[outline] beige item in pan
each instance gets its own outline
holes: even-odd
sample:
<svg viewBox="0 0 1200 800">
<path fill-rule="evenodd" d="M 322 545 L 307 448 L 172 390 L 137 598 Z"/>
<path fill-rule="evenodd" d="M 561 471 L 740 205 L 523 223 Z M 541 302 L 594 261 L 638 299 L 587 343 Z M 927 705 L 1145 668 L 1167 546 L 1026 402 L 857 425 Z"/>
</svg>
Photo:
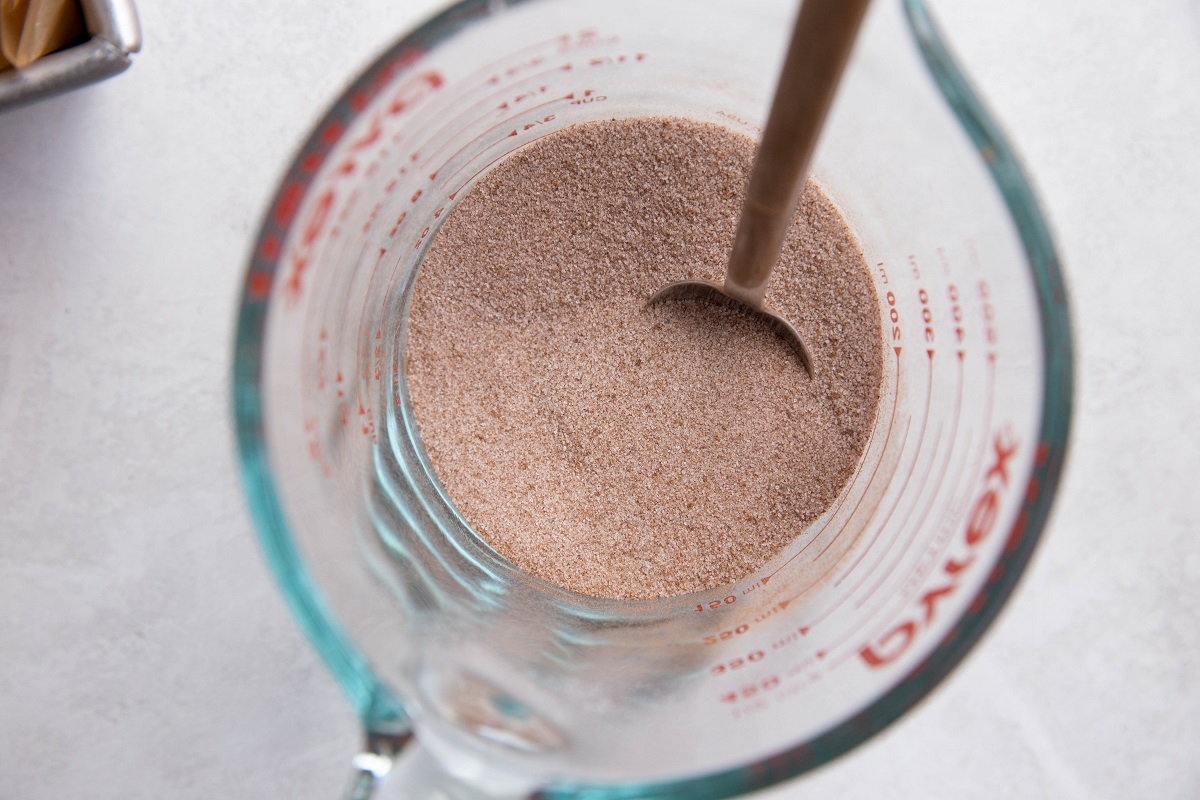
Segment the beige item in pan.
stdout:
<svg viewBox="0 0 1200 800">
<path fill-rule="evenodd" d="M 0 67 L 12 67 L 19 44 L 20 37 L 28 7 L 29 0 L 0 0 Z"/>
<path fill-rule="evenodd" d="M 41 57 L 82 40 L 86 35 L 83 17 L 77 0 L 0 0 L 0 70 L 9 66 L 24 67 Z"/>
</svg>

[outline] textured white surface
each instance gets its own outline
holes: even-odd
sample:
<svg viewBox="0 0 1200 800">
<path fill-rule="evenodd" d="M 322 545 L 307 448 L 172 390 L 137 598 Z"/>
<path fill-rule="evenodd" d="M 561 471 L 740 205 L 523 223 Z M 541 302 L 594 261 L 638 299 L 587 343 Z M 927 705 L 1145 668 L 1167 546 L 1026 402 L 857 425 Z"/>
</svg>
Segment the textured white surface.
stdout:
<svg viewBox="0 0 1200 800">
<path fill-rule="evenodd" d="M 258 217 L 297 141 L 344 83 L 389 40 L 440 5 L 432 0 L 374 0 L 353 4 L 267 0 L 252 4 L 139 2 L 146 45 L 129 72 L 101 85 L 0 116 L 0 798 L 334 798 L 342 788 L 358 733 L 350 711 L 286 613 L 257 549 L 238 483 L 227 406 L 230 339 L 240 273 Z M 1200 469 L 1200 269 L 1200 10 L 1195 0 L 1150 0 L 1145 3 L 942 0 L 935 5 L 960 55 L 1034 174 L 1066 265 L 1079 345 L 1073 451 L 1049 533 L 1010 606 L 979 649 L 930 699 L 885 734 L 818 773 L 762 795 L 773 798 L 1196 798 L 1200 792 L 1200 519 L 1192 487 Z"/>
</svg>

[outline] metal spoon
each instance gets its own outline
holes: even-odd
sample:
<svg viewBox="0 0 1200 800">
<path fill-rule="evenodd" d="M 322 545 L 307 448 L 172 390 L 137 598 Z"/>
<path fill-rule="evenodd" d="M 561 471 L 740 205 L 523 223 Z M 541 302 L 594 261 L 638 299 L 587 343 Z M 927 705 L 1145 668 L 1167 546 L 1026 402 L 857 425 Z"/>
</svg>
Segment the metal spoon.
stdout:
<svg viewBox="0 0 1200 800">
<path fill-rule="evenodd" d="M 797 330 L 783 317 L 764 303 L 766 286 L 778 257 L 806 177 L 807 166 L 870 0 L 803 0 L 795 25 L 752 171 L 727 267 L 724 285 L 702 280 L 688 280 L 670 283 L 651 296 L 650 303 L 687 296 L 749 310 L 771 324 L 792 344 L 810 377 L 816 373 L 812 356 Z"/>
</svg>

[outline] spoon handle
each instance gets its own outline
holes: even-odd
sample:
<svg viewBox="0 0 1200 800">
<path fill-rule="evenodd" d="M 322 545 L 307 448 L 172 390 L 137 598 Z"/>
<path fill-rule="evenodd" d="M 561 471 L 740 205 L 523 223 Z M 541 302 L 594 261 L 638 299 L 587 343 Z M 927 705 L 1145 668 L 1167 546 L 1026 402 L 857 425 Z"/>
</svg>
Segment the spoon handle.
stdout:
<svg viewBox="0 0 1200 800">
<path fill-rule="evenodd" d="M 799 11 L 752 172 L 728 264 L 724 291 L 753 307 L 761 308 L 770 276 L 776 262 L 805 180 L 808 164 L 870 0 L 803 0 Z"/>
</svg>

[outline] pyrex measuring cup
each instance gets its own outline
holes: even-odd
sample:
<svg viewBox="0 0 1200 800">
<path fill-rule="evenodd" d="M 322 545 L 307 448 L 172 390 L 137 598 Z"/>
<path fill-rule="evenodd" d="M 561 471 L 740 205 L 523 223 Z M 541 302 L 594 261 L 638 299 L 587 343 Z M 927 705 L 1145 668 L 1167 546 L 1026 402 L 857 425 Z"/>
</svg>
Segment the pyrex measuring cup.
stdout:
<svg viewBox="0 0 1200 800">
<path fill-rule="evenodd" d="M 813 176 L 843 211 L 875 272 L 884 337 L 885 390 L 869 445 L 853 479 L 830 510 L 760 571 L 708 592 L 652 601 L 601 600 L 574 594 L 517 571 L 468 529 L 430 468 L 414 425 L 405 385 L 406 303 L 423 255 L 457 201 L 506 154 L 565 126 L 599 118 L 668 114 L 712 122 L 754 136 L 763 120 L 795 8 L 792 0 L 659 0 L 532 0 L 460 3 L 399 42 L 363 74 L 324 117 L 291 166 L 263 224 L 246 277 L 237 337 L 234 409 L 248 494 L 268 557 L 300 621 L 355 704 L 369 735 L 355 790 L 365 795 L 401 749 L 398 794 L 421 797 L 420 780 L 452 796 L 725 797 L 799 774 L 844 752 L 890 723 L 930 690 L 977 640 L 1012 589 L 1045 523 L 1064 455 L 1072 381 L 1066 301 L 1049 235 L 1013 154 L 955 69 L 921 3 L 878 0 L 869 16 L 813 163 Z"/>
</svg>

